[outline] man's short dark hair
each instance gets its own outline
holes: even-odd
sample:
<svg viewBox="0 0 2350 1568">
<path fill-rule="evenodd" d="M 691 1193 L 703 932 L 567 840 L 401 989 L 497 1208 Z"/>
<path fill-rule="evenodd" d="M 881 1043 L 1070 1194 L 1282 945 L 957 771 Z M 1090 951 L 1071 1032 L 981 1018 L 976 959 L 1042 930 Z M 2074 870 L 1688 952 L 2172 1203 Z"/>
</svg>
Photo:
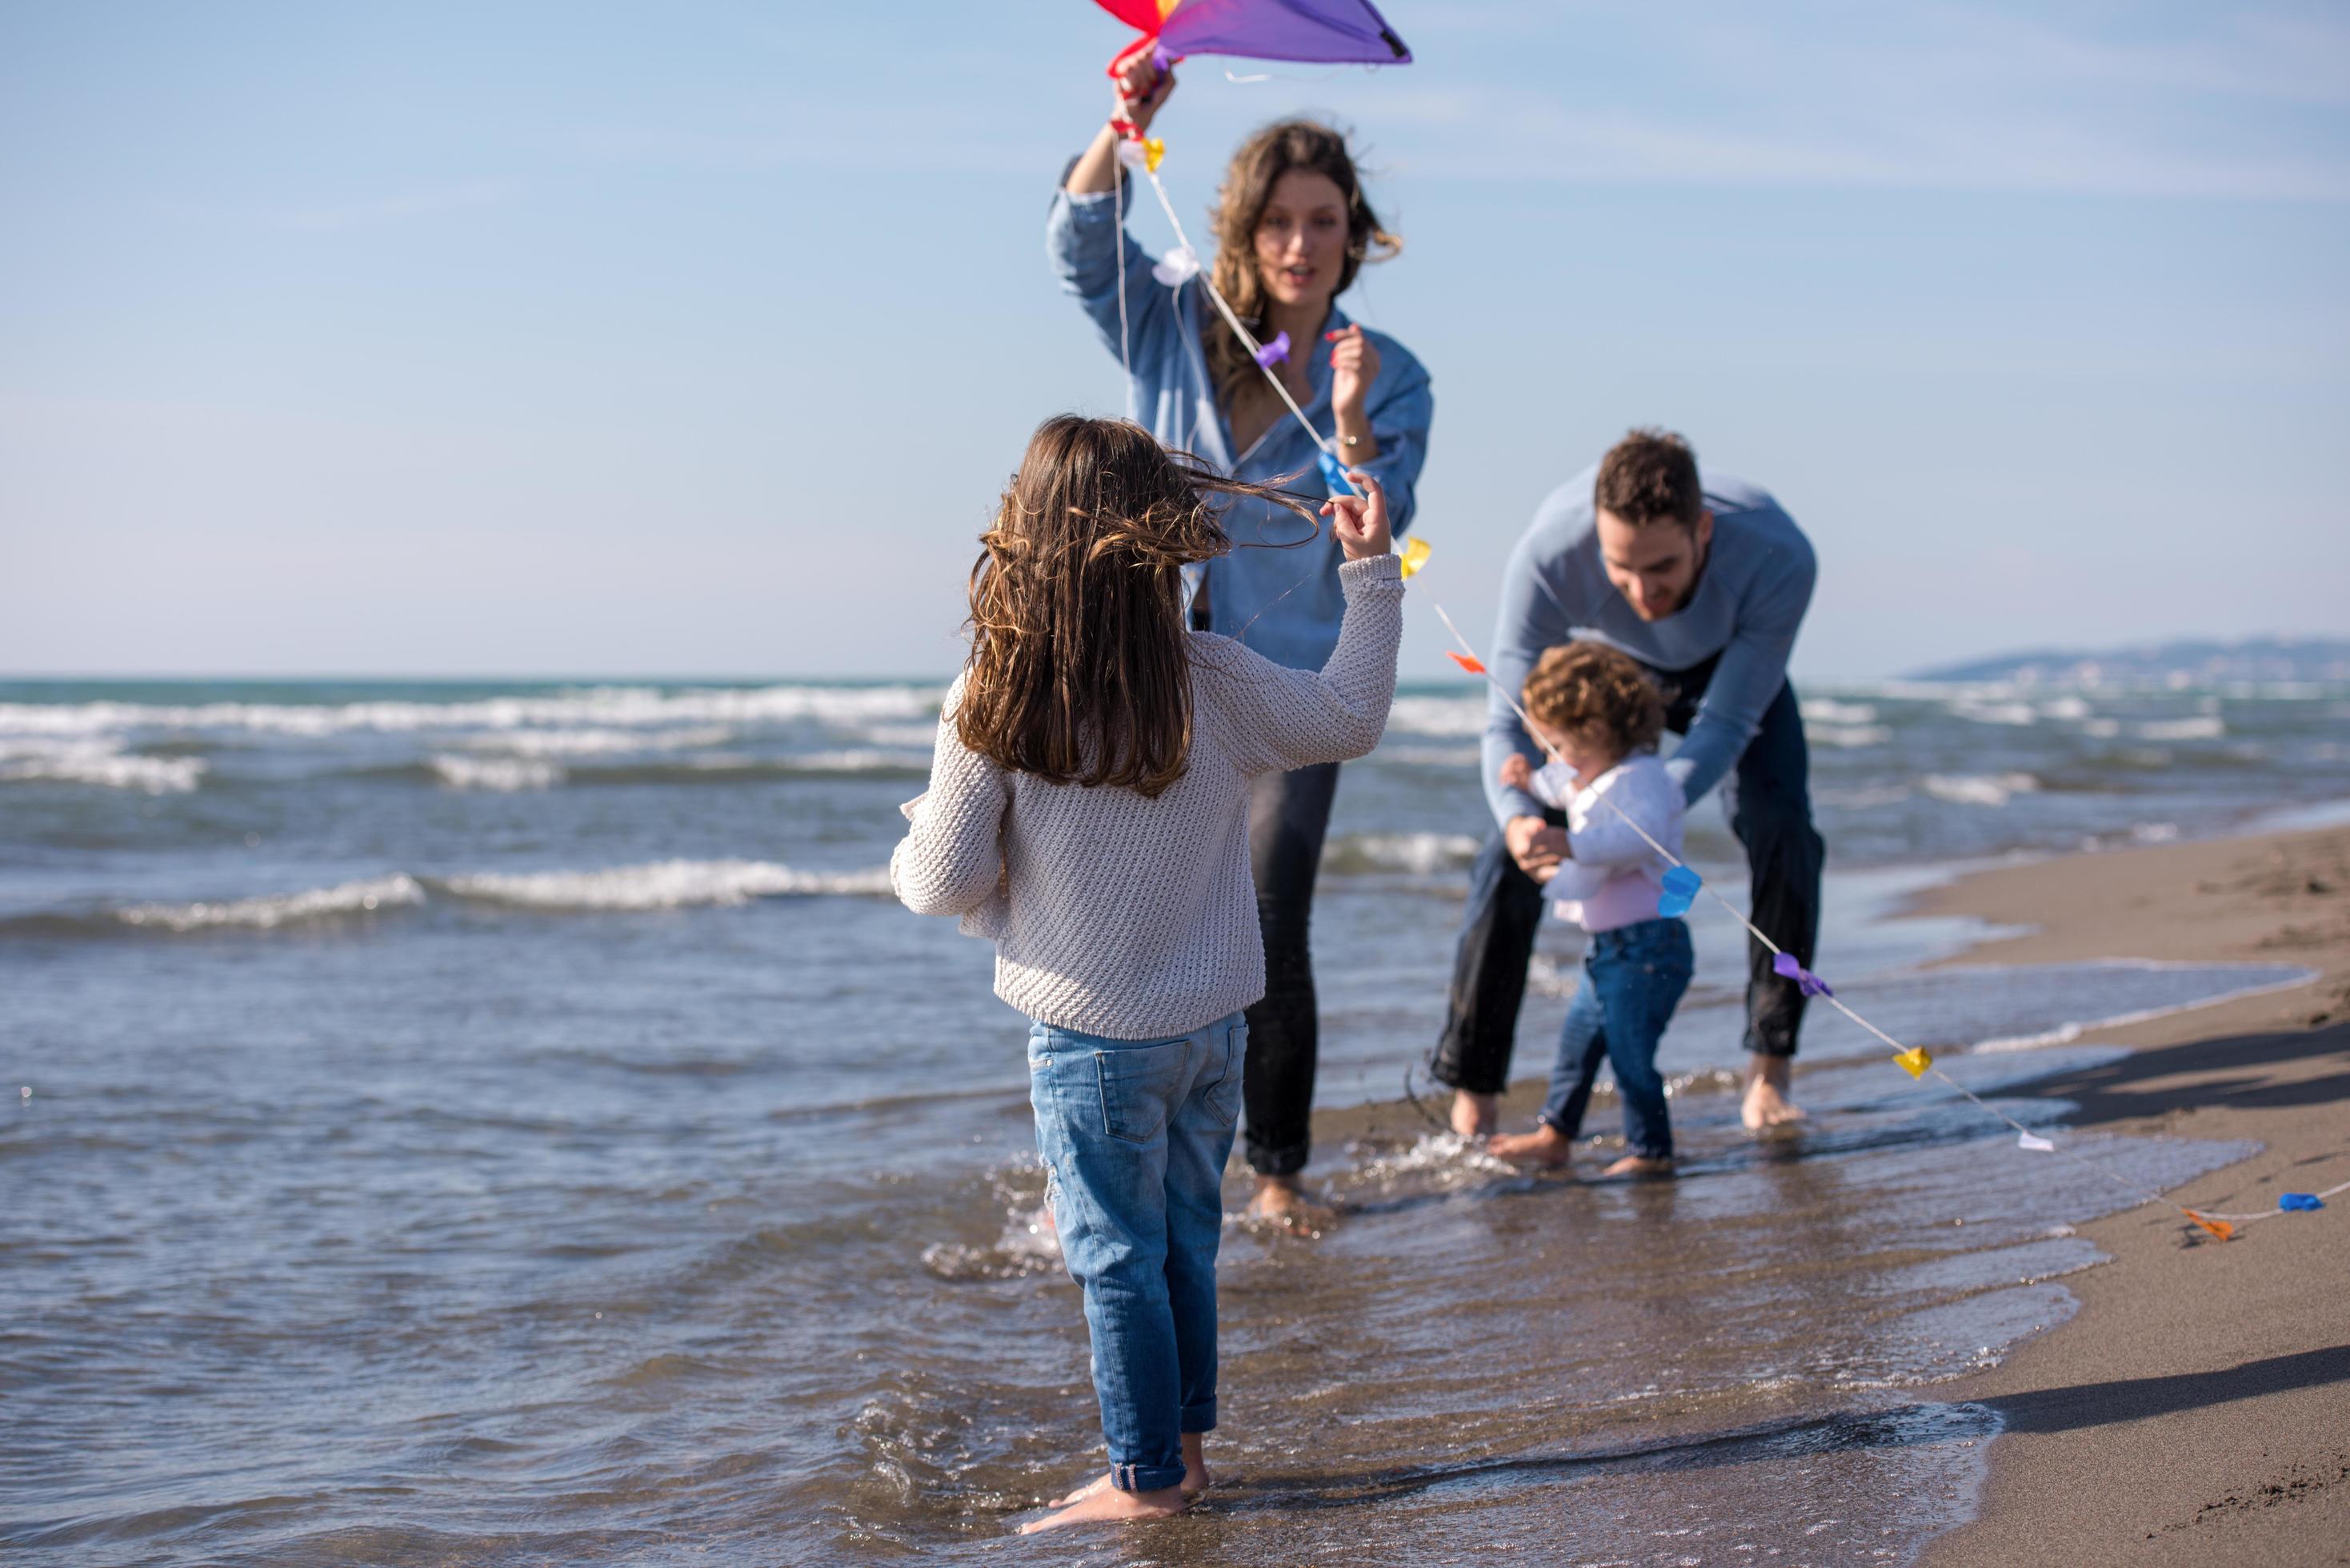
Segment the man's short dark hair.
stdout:
<svg viewBox="0 0 2350 1568">
<path fill-rule="evenodd" d="M 1633 430 L 1604 456 L 1599 468 L 1595 493 L 1596 506 L 1635 526 L 1669 519 L 1692 529 L 1706 508 L 1696 461 L 1688 441 L 1677 434 L 1652 428 Z"/>
</svg>

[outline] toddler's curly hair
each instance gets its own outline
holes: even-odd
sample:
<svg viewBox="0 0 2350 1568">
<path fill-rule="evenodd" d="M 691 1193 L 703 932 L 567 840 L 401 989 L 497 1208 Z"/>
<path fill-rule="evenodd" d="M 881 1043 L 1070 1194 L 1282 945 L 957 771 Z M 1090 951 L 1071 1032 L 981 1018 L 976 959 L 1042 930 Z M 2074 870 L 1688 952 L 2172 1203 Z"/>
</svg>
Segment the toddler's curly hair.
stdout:
<svg viewBox="0 0 2350 1568">
<path fill-rule="evenodd" d="M 1545 650 L 1524 683 L 1523 699 L 1527 712 L 1544 726 L 1575 738 L 1579 743 L 1628 756 L 1655 749 L 1664 728 L 1665 702 L 1661 692 L 1646 670 L 1627 655 L 1609 646 L 1590 640 L 1555 645 Z"/>
</svg>

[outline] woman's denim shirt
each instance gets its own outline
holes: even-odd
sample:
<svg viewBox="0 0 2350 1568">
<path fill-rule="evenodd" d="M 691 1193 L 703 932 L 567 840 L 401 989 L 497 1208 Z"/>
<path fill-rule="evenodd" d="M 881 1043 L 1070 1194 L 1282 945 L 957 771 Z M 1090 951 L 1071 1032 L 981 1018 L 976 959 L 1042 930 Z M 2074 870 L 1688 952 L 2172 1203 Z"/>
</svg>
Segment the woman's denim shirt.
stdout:
<svg viewBox="0 0 2350 1568">
<path fill-rule="evenodd" d="M 1118 276 L 1125 272 L 1128 414 L 1170 449 L 1191 452 L 1228 474 L 1255 483 L 1284 482 L 1316 506 L 1327 492 L 1315 446 L 1285 410 L 1252 450 L 1236 455 L 1207 369 L 1201 328 L 1215 308 L 1205 296 L 1204 275 L 1171 289 L 1153 277 L 1153 258 L 1118 227 L 1118 199 L 1109 192 L 1072 196 L 1064 187 L 1054 200 L 1046 234 L 1049 260 L 1063 290 L 1079 300 L 1114 356 L 1121 351 Z M 1319 669 L 1335 648 L 1345 607 L 1337 573 L 1342 550 L 1327 526 L 1294 548 L 1262 548 L 1310 537 L 1305 522 L 1270 503 L 1243 498 L 1221 516 L 1235 549 L 1204 566 L 1208 628 L 1291 668 Z M 1429 377 L 1415 358 L 1391 337 L 1366 328 L 1381 358 L 1366 406 L 1380 456 L 1357 467 L 1377 478 L 1387 492 L 1392 527 L 1399 537 L 1412 523 L 1433 405 Z M 1298 345 L 1313 391 L 1302 404 L 1307 418 L 1326 439 L 1335 433 L 1327 351 L 1319 344 Z M 1333 303 L 1326 331 L 1345 328 L 1350 318 Z M 1130 210 L 1136 194 L 1129 183 L 1123 200 Z M 1195 592 L 1201 568 L 1191 569 Z"/>
</svg>

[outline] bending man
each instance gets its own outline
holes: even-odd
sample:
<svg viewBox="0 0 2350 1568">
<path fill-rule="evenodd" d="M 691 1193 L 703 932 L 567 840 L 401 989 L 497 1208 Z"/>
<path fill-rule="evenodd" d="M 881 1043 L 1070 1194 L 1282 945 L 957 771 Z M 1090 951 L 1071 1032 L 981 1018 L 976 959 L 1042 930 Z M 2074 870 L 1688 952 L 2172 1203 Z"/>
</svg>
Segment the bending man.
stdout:
<svg viewBox="0 0 2350 1568">
<path fill-rule="evenodd" d="M 1730 825 L 1749 855 L 1753 922 L 1808 968 L 1817 935 L 1824 845 L 1810 818 L 1807 748 L 1786 665 L 1814 588 L 1816 564 L 1808 540 L 1767 492 L 1722 473 L 1704 474 L 1680 437 L 1640 430 L 1544 501 L 1508 564 L 1490 667 L 1502 690 L 1516 693 L 1544 649 L 1579 637 L 1602 640 L 1633 656 L 1659 679 L 1669 701 L 1668 727 L 1685 738 L 1668 764 L 1692 803 L 1721 784 Z M 1492 698 L 1483 742 L 1483 782 L 1500 832 L 1477 859 L 1450 994 L 1447 1023 L 1432 1067 L 1439 1080 L 1457 1088 L 1452 1123 L 1464 1136 L 1492 1131 L 1544 902 L 1536 877 L 1560 863 L 1569 851 L 1562 814 L 1498 779 L 1509 755 L 1542 756 L 1498 691 Z M 1771 953 L 1750 939 L 1744 1125 L 1757 1131 L 1803 1116 L 1786 1095 L 1805 998 L 1771 969 Z"/>
</svg>

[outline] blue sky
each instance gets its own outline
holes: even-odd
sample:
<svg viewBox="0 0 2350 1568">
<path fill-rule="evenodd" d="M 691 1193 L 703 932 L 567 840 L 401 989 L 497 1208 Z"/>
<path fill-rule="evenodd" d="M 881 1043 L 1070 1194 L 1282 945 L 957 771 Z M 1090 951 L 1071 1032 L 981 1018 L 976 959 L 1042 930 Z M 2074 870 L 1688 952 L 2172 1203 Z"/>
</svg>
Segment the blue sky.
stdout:
<svg viewBox="0 0 2350 1568">
<path fill-rule="evenodd" d="M 1107 107 L 1101 66 L 1125 35 L 1086 0 L 946 5 L 260 5 L 8 6 L 0 33 L 0 670 L 18 672 L 908 674 L 951 669 L 972 542 L 1031 427 L 1059 409 L 1119 411 L 1118 371 L 1045 275 L 1040 232 L 1052 180 Z M 1421 583 L 1473 629 L 1488 624 L 1501 563 L 1540 497 L 1636 422 L 1683 430 L 1708 461 L 1772 487 L 1818 543 L 1824 568 L 1798 674 L 1867 678 L 2005 647 L 2349 628 L 2350 523 L 2333 461 L 2350 408 L 2350 14 L 2343 5 L 1388 5 L 1419 63 L 1374 74 L 1192 61 L 1162 125 L 1176 199 L 1203 208 L 1231 145 L 1265 118 L 1318 109 L 1353 127 L 1404 256 L 1368 272 L 1349 303 L 1430 366 L 1439 400 L 1420 526 L 1439 553 Z M 1414 617 L 1406 670 L 1438 672 L 1436 628 Z"/>
</svg>

